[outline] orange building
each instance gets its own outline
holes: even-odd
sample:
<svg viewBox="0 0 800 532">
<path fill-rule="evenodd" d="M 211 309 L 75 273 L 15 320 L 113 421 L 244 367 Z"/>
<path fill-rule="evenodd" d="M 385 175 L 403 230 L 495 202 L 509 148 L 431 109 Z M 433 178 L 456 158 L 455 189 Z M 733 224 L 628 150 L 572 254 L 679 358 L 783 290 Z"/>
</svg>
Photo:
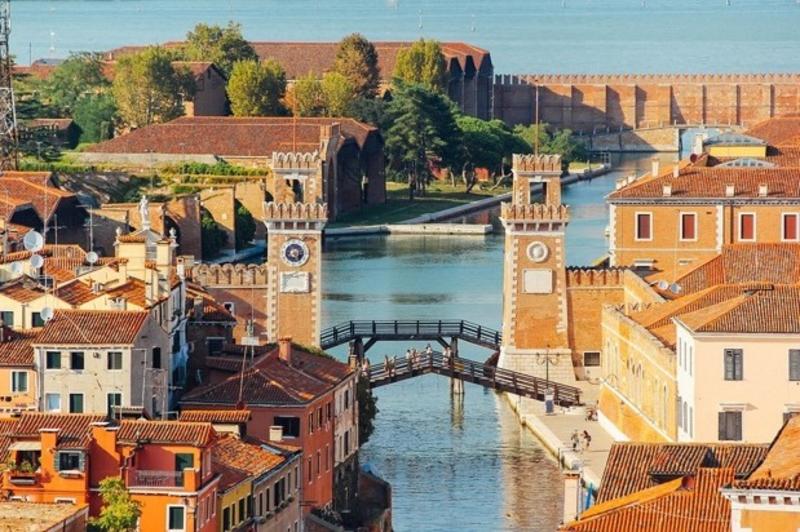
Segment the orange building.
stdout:
<svg viewBox="0 0 800 532">
<path fill-rule="evenodd" d="M 357 375 L 351 368 L 320 352 L 311 352 L 285 338 L 280 340 L 279 345 L 256 348 L 257 358 L 242 371 L 242 352 L 238 349 L 236 356 L 226 355 L 208 358 L 209 384 L 186 393 L 180 402 L 182 409 L 248 409 L 251 413 L 247 426 L 247 435 L 273 443 L 289 444 L 301 448 L 303 455 L 302 472 L 302 505 L 305 511 L 330 505 L 333 497 L 335 444 L 334 391 L 344 381 L 356 379 Z"/>
<path fill-rule="evenodd" d="M 34 352 L 31 346 L 40 330 L 15 331 L 4 325 L 0 325 L 0 412 L 18 412 L 28 410 L 37 410 L 38 404 L 37 398 L 39 393 L 37 374 L 34 359 Z"/>
</svg>

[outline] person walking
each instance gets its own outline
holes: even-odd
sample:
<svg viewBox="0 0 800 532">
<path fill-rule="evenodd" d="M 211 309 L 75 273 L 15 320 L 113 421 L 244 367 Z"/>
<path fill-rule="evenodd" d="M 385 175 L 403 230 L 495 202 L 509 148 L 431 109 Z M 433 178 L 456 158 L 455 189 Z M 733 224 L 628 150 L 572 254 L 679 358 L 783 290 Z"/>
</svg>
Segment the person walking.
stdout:
<svg viewBox="0 0 800 532">
<path fill-rule="evenodd" d="M 413 349 L 407 349 L 406 354 L 406 360 L 408 368 L 408 371 L 413 372 L 413 364 L 414 354 Z"/>
<path fill-rule="evenodd" d="M 577 429 L 575 429 L 572 434 L 571 437 L 571 443 L 573 452 L 578 452 L 580 443 L 580 437 Z"/>
<path fill-rule="evenodd" d="M 391 377 L 391 362 L 389 356 L 387 355 L 389 354 L 385 355 L 384 368 L 385 372 L 387 373 L 388 377 Z"/>
<path fill-rule="evenodd" d="M 590 434 L 589 434 L 587 430 L 583 430 L 583 438 L 586 450 L 587 449 L 589 449 L 591 442 L 592 438 Z"/>
<path fill-rule="evenodd" d="M 391 361 L 392 372 L 392 376 L 395 376 L 396 374 L 396 365 L 397 359 L 396 355 L 393 355 Z"/>
</svg>

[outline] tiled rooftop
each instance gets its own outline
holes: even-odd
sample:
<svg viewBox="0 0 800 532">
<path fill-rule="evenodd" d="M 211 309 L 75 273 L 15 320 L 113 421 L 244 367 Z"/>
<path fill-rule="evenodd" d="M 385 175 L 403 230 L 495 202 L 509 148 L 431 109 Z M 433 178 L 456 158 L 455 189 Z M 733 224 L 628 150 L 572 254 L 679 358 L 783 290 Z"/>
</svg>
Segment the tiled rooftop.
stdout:
<svg viewBox="0 0 800 532">
<path fill-rule="evenodd" d="M 2 329 L 2 342 L 0 342 L 0 367 L 13 367 L 18 368 L 23 367 L 34 368 L 34 353 L 32 345 L 41 330 L 42 329 L 14 330 L 4 326 Z"/>
<path fill-rule="evenodd" d="M 252 413 L 248 410 L 184 410 L 180 412 L 179 421 L 200 422 L 207 422 L 219 424 L 245 423 L 249 421 Z"/>
<path fill-rule="evenodd" d="M 215 433 L 210 423 L 175 421 L 124 420 L 120 424 L 117 436 L 117 442 L 134 445 L 138 442 L 142 442 L 171 445 L 185 445 L 199 447 L 205 447 L 214 441 Z"/>
<path fill-rule="evenodd" d="M 14 502 L 4 501 L 0 503 L 0 532 L 26 532 L 58 530 L 62 529 L 59 525 L 86 510 L 87 505 L 83 504 L 79 505 L 73 504 L 53 503 Z"/>
<path fill-rule="evenodd" d="M 9 431 L 12 439 L 39 439 L 41 429 L 58 429 L 57 446 L 62 449 L 83 449 L 88 447 L 90 441 L 91 429 L 92 424 L 104 421 L 105 415 L 87 414 L 60 414 L 38 413 L 23 413 L 14 426 Z"/>
<path fill-rule="evenodd" d="M 52 346 L 61 345 L 132 345 L 136 340 L 149 315 L 147 311 L 93 310 L 56 310 L 53 319 L 48 322 L 36 340 L 36 345 Z"/>
<path fill-rule="evenodd" d="M 233 435 L 224 435 L 216 440 L 212 448 L 212 460 L 227 467 L 235 469 L 250 475 L 257 476 L 261 475 L 284 463 L 286 459 L 283 455 L 269 451 L 258 445 L 246 442 Z"/>
<path fill-rule="evenodd" d="M 788 116 L 777 117 L 769 119 L 757 124 L 747 131 L 747 134 L 762 139 L 771 145 L 776 146 L 791 146 L 800 147 L 800 115 L 786 115 Z"/>
<path fill-rule="evenodd" d="M 791 417 L 778 433 L 770 446 L 766 457 L 756 470 L 744 480 L 740 480 L 734 483 L 735 488 L 767 489 L 800 491 L 800 416 L 795 415 Z"/>
</svg>

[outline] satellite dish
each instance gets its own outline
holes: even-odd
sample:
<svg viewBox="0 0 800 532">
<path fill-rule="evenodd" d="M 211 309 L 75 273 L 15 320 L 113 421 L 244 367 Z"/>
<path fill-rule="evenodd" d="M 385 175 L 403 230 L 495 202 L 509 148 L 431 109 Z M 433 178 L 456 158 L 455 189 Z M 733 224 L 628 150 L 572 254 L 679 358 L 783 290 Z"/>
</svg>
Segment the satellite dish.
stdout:
<svg viewBox="0 0 800 532">
<path fill-rule="evenodd" d="M 98 260 L 99 258 L 97 253 L 93 251 L 90 251 L 86 256 L 86 261 L 90 264 L 95 264 Z"/>
<path fill-rule="evenodd" d="M 26 250 L 34 252 L 38 251 L 43 248 L 44 244 L 44 239 L 42 235 L 35 230 L 31 230 L 23 236 L 23 245 Z"/>
<path fill-rule="evenodd" d="M 40 312 L 40 314 L 41 318 L 45 321 L 49 321 L 53 318 L 54 314 L 53 308 L 49 307 L 43 307 Z"/>
<path fill-rule="evenodd" d="M 673 283 L 669 286 L 669 290 L 675 294 L 678 294 L 682 292 L 682 288 L 678 283 Z"/>
<path fill-rule="evenodd" d="M 665 280 L 660 280 L 659 282 L 658 280 L 657 287 L 661 290 L 667 290 L 669 287 L 669 283 Z"/>
<path fill-rule="evenodd" d="M 20 261 L 16 261 L 11 264 L 11 270 L 12 274 L 17 275 L 19 275 L 23 273 L 23 265 Z"/>
<path fill-rule="evenodd" d="M 44 264 L 44 260 L 41 255 L 33 254 L 30 258 L 30 263 L 33 268 L 37 269 L 41 268 Z"/>
</svg>

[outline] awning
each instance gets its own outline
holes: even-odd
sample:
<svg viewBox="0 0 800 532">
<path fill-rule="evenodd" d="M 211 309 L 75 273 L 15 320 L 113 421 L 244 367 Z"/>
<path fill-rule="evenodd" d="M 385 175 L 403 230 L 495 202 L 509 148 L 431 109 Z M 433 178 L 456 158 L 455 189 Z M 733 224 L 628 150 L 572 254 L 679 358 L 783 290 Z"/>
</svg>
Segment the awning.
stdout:
<svg viewBox="0 0 800 532">
<path fill-rule="evenodd" d="M 18 441 L 13 443 L 9 446 L 9 450 L 20 451 L 41 451 L 41 441 Z"/>
</svg>

